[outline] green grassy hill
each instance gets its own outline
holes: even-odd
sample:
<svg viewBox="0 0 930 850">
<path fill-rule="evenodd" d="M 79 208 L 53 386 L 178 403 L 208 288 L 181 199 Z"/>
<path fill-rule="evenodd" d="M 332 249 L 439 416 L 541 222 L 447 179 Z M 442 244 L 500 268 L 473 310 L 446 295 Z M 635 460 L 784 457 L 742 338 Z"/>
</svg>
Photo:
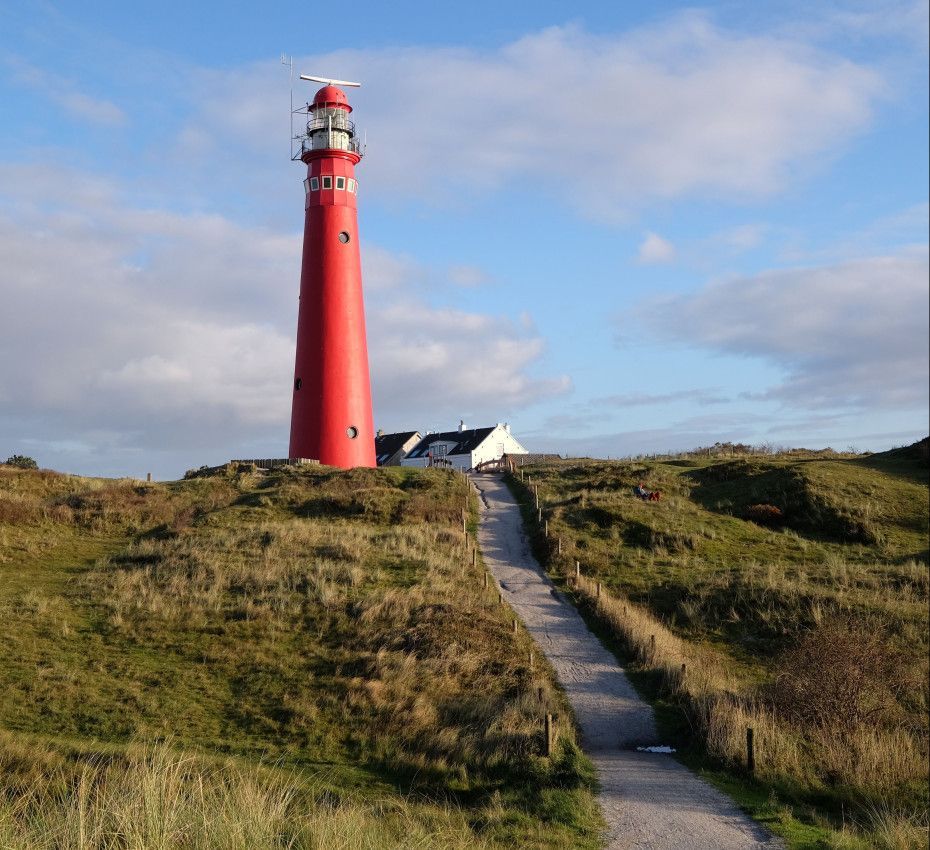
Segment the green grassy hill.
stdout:
<svg viewBox="0 0 930 850">
<path fill-rule="evenodd" d="M 483 584 L 463 543 L 462 518 L 467 499 L 463 478 L 441 471 L 288 469 L 262 474 L 246 467 L 164 484 L 92 479 L 0 466 L 0 789 L 0 847 L 473 847 L 477 846 L 596 847 L 599 818 L 592 797 L 590 767 L 574 743 L 567 705 L 544 664 L 528 662 L 529 640 Z M 553 759 L 541 758 L 541 719 L 546 710 L 560 715 L 562 734 Z"/>
<path fill-rule="evenodd" d="M 691 455 L 650 461 L 566 461 L 530 466 L 512 479 L 523 501 L 539 555 L 555 576 L 568 580 L 577 602 L 621 652 L 634 656 L 640 685 L 657 703 L 667 728 L 693 763 L 724 771 L 717 776 L 797 847 L 925 847 L 927 814 L 928 604 L 928 467 L 926 442 L 870 457 L 809 452 L 729 457 Z M 744 726 L 754 724 L 762 754 L 753 783 L 745 784 Z M 660 501 L 643 501 L 632 494 L 637 483 L 661 492 Z M 532 487 L 537 487 L 550 537 L 537 525 Z M 858 833 L 847 829 L 850 818 L 860 826 Z M 583 577 L 574 587 L 575 562 Z"/>
</svg>

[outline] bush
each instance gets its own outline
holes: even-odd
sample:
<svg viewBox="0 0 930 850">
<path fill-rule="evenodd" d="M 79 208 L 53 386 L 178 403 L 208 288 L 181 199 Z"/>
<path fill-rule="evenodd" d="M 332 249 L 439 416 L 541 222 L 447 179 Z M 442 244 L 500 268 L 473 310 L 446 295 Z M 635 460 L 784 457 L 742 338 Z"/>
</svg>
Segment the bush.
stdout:
<svg viewBox="0 0 930 850">
<path fill-rule="evenodd" d="M 784 521 L 784 512 L 779 508 L 770 504 L 753 504 L 748 507 L 745 513 L 745 518 L 761 525 L 774 526 L 781 525 Z"/>
<path fill-rule="evenodd" d="M 890 645 L 888 635 L 871 623 L 837 620 L 825 623 L 803 635 L 795 646 L 783 653 L 776 663 L 774 685 L 771 691 L 771 701 L 780 715 L 809 727 L 829 731 L 841 731 L 857 725 L 892 726 L 901 721 L 902 701 L 917 684 L 903 655 Z"/>
<path fill-rule="evenodd" d="M 12 466 L 23 469 L 37 469 L 39 464 L 32 458 L 27 456 L 14 454 L 6 460 L 6 464 Z"/>
</svg>

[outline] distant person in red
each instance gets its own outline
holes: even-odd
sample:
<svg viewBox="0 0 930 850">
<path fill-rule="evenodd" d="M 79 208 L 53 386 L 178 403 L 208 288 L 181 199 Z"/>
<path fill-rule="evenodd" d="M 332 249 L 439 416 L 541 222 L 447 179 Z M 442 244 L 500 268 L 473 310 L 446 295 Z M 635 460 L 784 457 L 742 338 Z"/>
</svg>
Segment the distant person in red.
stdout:
<svg viewBox="0 0 930 850">
<path fill-rule="evenodd" d="M 649 491 L 644 486 L 644 482 L 640 481 L 633 489 L 634 495 L 639 498 L 645 501 L 659 501 L 661 496 L 660 491 Z"/>
</svg>

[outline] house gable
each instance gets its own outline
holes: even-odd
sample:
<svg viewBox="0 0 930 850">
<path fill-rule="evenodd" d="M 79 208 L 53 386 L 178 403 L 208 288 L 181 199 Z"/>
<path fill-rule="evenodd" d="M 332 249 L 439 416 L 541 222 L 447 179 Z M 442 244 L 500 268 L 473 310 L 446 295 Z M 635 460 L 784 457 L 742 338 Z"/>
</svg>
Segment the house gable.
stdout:
<svg viewBox="0 0 930 850">
<path fill-rule="evenodd" d="M 377 465 L 382 466 L 397 463 L 404 458 L 411 447 L 417 444 L 421 437 L 418 431 L 409 431 L 390 434 L 378 434 L 375 439 L 375 450 Z"/>
</svg>

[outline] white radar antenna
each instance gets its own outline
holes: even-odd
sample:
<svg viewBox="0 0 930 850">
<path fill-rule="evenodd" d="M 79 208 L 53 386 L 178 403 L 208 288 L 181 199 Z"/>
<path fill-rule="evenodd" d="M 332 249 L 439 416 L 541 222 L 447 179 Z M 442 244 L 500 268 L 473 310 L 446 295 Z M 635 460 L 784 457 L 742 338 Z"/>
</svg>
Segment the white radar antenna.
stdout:
<svg viewBox="0 0 930 850">
<path fill-rule="evenodd" d="M 299 77 L 301 80 L 317 82 L 329 85 L 355 87 L 360 87 L 361 83 L 310 75 L 300 74 Z"/>
</svg>

